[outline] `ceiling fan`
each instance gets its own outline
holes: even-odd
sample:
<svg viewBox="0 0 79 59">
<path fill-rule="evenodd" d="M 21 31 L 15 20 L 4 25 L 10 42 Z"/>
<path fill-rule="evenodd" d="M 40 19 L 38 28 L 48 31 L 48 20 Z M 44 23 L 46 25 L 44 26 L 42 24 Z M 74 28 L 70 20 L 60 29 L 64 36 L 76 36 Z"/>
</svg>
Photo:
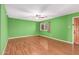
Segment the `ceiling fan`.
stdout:
<svg viewBox="0 0 79 59">
<path fill-rule="evenodd" d="M 41 19 L 43 19 L 47 17 L 48 16 L 36 14 L 35 17 Z"/>
</svg>

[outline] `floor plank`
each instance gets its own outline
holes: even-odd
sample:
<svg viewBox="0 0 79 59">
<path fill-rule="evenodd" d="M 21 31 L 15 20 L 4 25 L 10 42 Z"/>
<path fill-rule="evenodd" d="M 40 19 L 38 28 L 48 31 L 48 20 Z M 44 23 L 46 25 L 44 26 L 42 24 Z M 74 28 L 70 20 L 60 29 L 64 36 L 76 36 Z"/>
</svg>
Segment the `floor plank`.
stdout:
<svg viewBox="0 0 79 59">
<path fill-rule="evenodd" d="M 34 36 L 32 37 L 26 37 L 22 38 L 12 39 L 8 41 L 8 44 L 5 51 L 5 55 L 66 55 L 79 54 L 79 46 L 76 46 L 75 44 L 74 48 L 71 44 L 66 43 L 58 41 L 44 37 L 38 36 Z M 71 48 L 73 47 L 73 49 Z"/>
</svg>

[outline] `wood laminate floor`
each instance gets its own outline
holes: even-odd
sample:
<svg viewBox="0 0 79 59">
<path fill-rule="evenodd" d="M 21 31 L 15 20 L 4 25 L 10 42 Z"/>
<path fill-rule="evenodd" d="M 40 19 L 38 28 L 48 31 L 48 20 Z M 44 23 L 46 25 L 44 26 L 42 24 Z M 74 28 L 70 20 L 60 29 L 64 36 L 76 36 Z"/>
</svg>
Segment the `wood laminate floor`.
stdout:
<svg viewBox="0 0 79 59">
<path fill-rule="evenodd" d="M 70 44 L 69 44 L 62 42 L 47 38 L 39 36 L 34 36 L 32 37 L 28 37 L 22 38 L 12 39 L 8 41 L 8 44 L 5 51 L 5 55 L 66 55 L 79 54 L 79 46 L 77 46 L 75 45 L 74 47 Z M 71 48 L 73 47 L 73 49 Z"/>
</svg>

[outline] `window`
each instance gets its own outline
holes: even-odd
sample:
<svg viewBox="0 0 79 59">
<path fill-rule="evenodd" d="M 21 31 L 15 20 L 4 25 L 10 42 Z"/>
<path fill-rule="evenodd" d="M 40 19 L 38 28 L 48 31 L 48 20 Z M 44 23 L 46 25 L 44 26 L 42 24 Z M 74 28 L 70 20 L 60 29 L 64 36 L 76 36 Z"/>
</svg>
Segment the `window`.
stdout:
<svg viewBox="0 0 79 59">
<path fill-rule="evenodd" d="M 50 31 L 50 27 L 49 22 L 47 23 L 40 23 L 40 31 Z"/>
</svg>

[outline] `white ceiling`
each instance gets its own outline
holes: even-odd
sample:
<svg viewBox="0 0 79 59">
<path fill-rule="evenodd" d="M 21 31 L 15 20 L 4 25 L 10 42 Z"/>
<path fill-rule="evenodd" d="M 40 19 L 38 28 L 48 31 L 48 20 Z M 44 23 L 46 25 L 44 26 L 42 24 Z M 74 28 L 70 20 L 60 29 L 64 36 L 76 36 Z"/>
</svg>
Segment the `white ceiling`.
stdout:
<svg viewBox="0 0 79 59">
<path fill-rule="evenodd" d="M 19 18 L 25 20 L 39 21 L 41 21 L 45 20 L 59 16 L 61 16 L 72 13 L 77 12 L 79 12 L 79 4 L 6 4 L 8 5 L 4 5 L 6 6 L 7 14 L 9 17 L 15 18 Z"/>
</svg>

